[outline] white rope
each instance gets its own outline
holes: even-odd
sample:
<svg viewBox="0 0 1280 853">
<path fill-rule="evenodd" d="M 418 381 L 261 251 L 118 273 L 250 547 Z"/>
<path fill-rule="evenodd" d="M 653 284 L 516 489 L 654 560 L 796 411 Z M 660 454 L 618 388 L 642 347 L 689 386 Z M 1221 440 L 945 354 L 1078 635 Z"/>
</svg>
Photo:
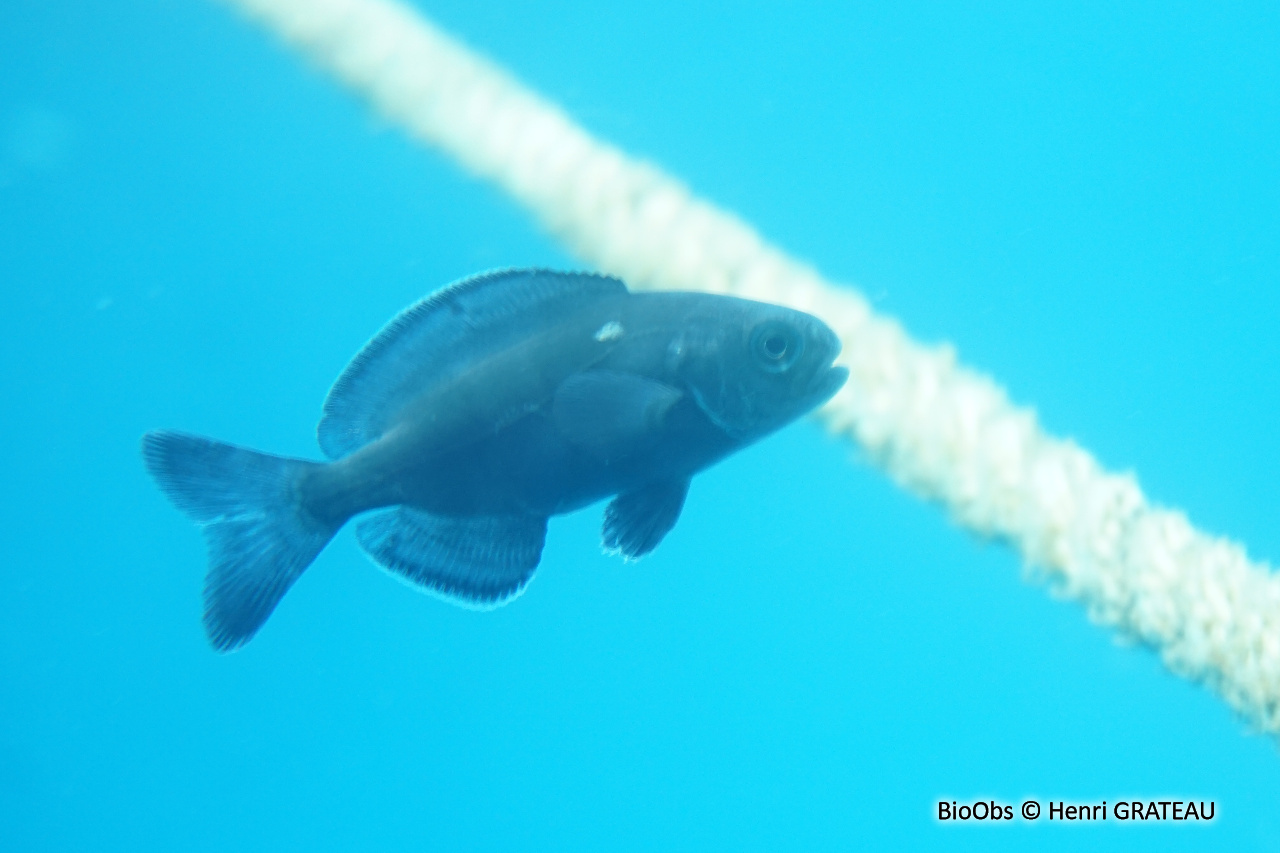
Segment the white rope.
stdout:
<svg viewBox="0 0 1280 853">
<path fill-rule="evenodd" d="M 1151 507 L 1131 474 L 1108 473 L 1082 448 L 1042 432 L 1031 410 L 1014 406 L 993 379 L 960 365 L 949 347 L 925 347 L 911 340 L 895 321 L 876 315 L 858 293 L 826 283 L 816 272 L 773 248 L 741 220 L 695 197 L 677 180 L 593 138 L 558 109 L 409 9 L 391 0 L 231 0 L 366 98 L 381 113 L 511 194 L 582 259 L 639 287 L 725 292 L 785 304 L 820 315 L 841 336 L 851 379 L 820 414 L 832 431 L 853 438 L 902 485 L 945 504 L 958 521 L 976 532 L 1005 539 L 1070 594 L 1086 603 L 1094 618 L 1158 648 L 1170 670 L 1211 684 L 1232 706 L 1265 731 L 1280 732 L 1280 583 L 1267 566 L 1251 563 L 1239 545 L 1194 530 L 1181 512 Z"/>
</svg>

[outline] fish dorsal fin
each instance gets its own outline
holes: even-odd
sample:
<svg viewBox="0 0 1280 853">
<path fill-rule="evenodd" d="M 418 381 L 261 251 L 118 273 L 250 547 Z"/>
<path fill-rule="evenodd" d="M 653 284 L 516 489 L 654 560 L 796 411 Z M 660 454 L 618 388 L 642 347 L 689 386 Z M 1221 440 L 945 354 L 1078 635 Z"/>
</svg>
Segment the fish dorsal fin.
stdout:
<svg viewBox="0 0 1280 853">
<path fill-rule="evenodd" d="M 325 402 L 317 433 L 321 448 L 330 459 L 344 457 L 380 437 L 392 425 L 403 408 L 426 389 L 489 352 L 498 350 L 587 302 L 628 293 L 619 279 L 588 273 L 567 273 L 541 269 L 510 269 L 481 274 L 460 280 L 432 294 L 396 316 L 357 354 L 333 386 Z"/>
</svg>

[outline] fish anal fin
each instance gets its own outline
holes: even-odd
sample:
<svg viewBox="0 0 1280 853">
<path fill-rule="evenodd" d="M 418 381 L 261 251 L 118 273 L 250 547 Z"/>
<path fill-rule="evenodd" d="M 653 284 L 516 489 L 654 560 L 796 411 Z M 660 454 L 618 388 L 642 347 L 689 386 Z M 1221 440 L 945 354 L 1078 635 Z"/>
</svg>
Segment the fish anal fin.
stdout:
<svg viewBox="0 0 1280 853">
<path fill-rule="evenodd" d="M 464 518 L 437 516 L 404 505 L 372 514 L 357 525 L 357 538 L 362 548 L 377 563 L 414 587 L 462 605 L 482 610 L 501 606 L 521 593 L 537 569 L 545 539 L 546 519 L 526 516 L 469 517 Z"/>
</svg>

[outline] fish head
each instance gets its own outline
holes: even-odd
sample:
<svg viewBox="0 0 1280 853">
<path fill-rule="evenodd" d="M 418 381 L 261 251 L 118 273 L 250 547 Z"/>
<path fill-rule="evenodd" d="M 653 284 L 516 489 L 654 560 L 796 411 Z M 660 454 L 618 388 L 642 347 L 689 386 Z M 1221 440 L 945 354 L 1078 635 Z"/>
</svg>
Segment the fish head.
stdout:
<svg viewBox="0 0 1280 853">
<path fill-rule="evenodd" d="M 709 297 L 686 317 L 682 332 L 672 344 L 673 354 L 680 359 L 679 374 L 706 416 L 733 438 L 747 443 L 778 429 L 829 400 L 847 381 L 848 369 L 833 364 L 842 347 L 839 338 L 825 323 L 810 314 L 776 305 L 722 296 Z"/>
</svg>

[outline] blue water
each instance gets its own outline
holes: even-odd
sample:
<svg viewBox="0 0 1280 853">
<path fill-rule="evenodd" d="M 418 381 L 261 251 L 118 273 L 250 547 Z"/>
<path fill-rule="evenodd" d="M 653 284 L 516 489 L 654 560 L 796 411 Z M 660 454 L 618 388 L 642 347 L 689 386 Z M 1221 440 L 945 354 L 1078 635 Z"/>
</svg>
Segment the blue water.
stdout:
<svg viewBox="0 0 1280 853">
<path fill-rule="evenodd" d="M 145 477 L 136 448 L 145 429 L 176 426 L 281 453 L 317 456 L 312 429 L 329 382 L 386 318 L 437 285 L 490 266 L 574 263 L 502 195 L 381 124 L 362 104 L 216 2 L 7 0 L 0 6 L 0 372 L 4 469 L 0 547 L 0 850 L 438 850 L 1273 849 L 1280 834 L 1280 754 L 1205 689 L 1168 674 L 1151 651 L 1120 646 L 1077 607 L 1024 582 L 1014 553 L 970 536 L 806 422 L 698 477 L 679 526 L 653 556 L 629 566 L 598 552 L 599 507 L 553 521 L 541 571 L 523 598 L 492 614 L 471 613 L 416 594 L 372 567 L 344 531 L 292 591 L 259 637 L 237 655 L 211 653 L 200 630 L 201 538 Z M 877 4 L 854 11 L 819 4 L 422 2 L 427 12 L 568 108 L 593 131 L 666 167 L 832 277 L 854 282 L 923 340 L 945 340 L 1113 468 L 1136 470 L 1147 493 L 1271 561 L 1280 560 L 1280 334 L 1280 8 L 1273 3 Z M 1214 800 L 1211 825 L 939 825 L 938 799 L 1097 802 L 1121 798 Z"/>
</svg>

